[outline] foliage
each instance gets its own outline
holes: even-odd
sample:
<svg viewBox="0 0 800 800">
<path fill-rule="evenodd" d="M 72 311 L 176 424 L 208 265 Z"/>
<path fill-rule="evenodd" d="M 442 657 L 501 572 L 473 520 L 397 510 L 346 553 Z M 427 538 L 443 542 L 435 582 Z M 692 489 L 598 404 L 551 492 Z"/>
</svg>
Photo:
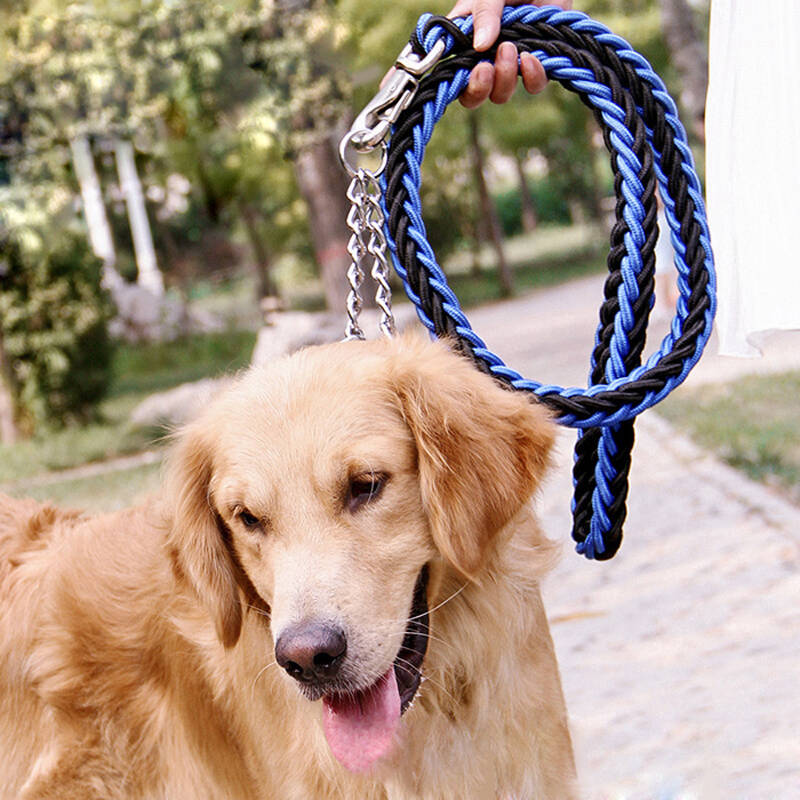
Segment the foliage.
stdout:
<svg viewBox="0 0 800 800">
<path fill-rule="evenodd" d="M 159 260 L 177 280 L 189 281 L 198 265 L 201 273 L 243 262 L 241 248 L 231 247 L 231 238 L 241 233 L 245 216 L 249 241 L 258 236 L 262 255 L 271 247 L 302 250 L 308 235 L 289 164 L 278 147 L 275 107 L 261 77 L 248 66 L 244 35 L 275 11 L 254 0 L 211 5 L 189 0 L 106 3 L 94 2 L 40 2 L 3 14 L 0 73 L 0 173 L 19 186 L 31 186 L 43 180 L 57 181 L 74 194 L 77 188 L 69 166 L 69 141 L 76 135 L 90 134 L 104 185 L 121 266 L 132 265 L 132 247 L 112 154 L 114 137 L 134 138 Z M 174 191 L 182 182 L 188 185 L 185 191 Z"/>
<path fill-rule="evenodd" d="M 568 207 L 563 193 L 559 191 L 560 187 L 548 176 L 540 179 L 528 180 L 528 187 L 537 211 L 539 223 L 569 224 L 570 220 Z M 497 194 L 494 199 L 504 234 L 509 237 L 522 233 L 521 205 L 520 190 L 518 186 Z"/>
<path fill-rule="evenodd" d="M 136 453 L 151 447 L 163 437 L 163 432 L 133 427 L 129 421 L 130 413 L 146 395 L 128 394 L 116 397 L 108 397 L 99 403 L 96 418 L 80 426 L 76 425 L 57 428 L 42 428 L 36 431 L 33 436 L 11 444 L 0 445 L 0 484 L 28 481 L 31 477 L 50 471 L 57 471 L 121 456 Z"/>
<path fill-rule="evenodd" d="M 100 285 L 102 264 L 91 253 L 84 236 L 71 230 L 41 234 L 33 230 L 16 230 L 6 234 L 0 266 L 0 314 L 3 348 L 13 367 L 12 392 L 29 425 L 45 423 L 60 424 L 72 418 L 86 419 L 108 389 L 112 348 L 106 327 L 111 310 L 109 299 Z"/>
<path fill-rule="evenodd" d="M 0 178 L 29 186 L 46 179 L 76 192 L 67 143 L 76 133 L 89 134 L 94 142 L 122 267 L 129 261 L 130 241 L 107 145 L 116 135 L 133 138 L 148 203 L 159 261 L 173 281 L 185 284 L 219 269 L 239 270 L 250 262 L 273 261 L 287 252 L 310 264 L 309 228 L 291 160 L 315 136 L 336 134 L 371 95 L 422 11 L 447 11 L 424 0 L 415 0 L 390 8 L 372 0 L 230 0 L 211 4 L 190 0 L 26 0 L 1 13 L 0 42 Z M 534 153 L 544 165 L 548 189 L 558 193 L 572 210 L 581 205 L 587 217 L 597 216 L 600 198 L 608 189 L 607 171 L 598 169 L 601 144 L 589 112 L 569 93 L 554 85 L 533 99 L 519 92 L 511 103 L 484 113 L 483 132 L 491 152 L 526 157 Z M 431 240 L 442 258 L 461 242 L 475 240 L 479 219 L 465 137 L 465 113 L 455 107 L 439 122 L 425 161 L 422 193 Z M 657 0 L 580 0 L 579 7 L 631 41 L 676 88 L 661 34 Z M 179 204 L 172 186 L 181 180 L 188 185 Z"/>
<path fill-rule="evenodd" d="M 335 4 L 324 0 L 275 0 L 269 4 L 250 3 L 240 18 L 240 29 L 247 61 L 251 67 L 263 76 L 263 97 L 270 105 L 271 122 L 283 149 L 294 153 L 318 138 L 341 126 L 343 114 L 347 111 L 352 92 L 350 73 L 343 49 L 349 30 L 335 12 Z"/>
<path fill-rule="evenodd" d="M 0 445 L 0 484 L 22 480 L 50 470 L 60 470 L 141 451 L 159 445 L 164 440 L 164 429 L 136 428 L 130 422 L 131 411 L 143 400 L 155 391 L 167 390 L 187 381 L 216 376 L 242 367 L 248 363 L 255 341 L 255 334 L 247 331 L 233 330 L 214 333 L 202 334 L 162 343 L 120 343 L 113 352 L 109 392 L 97 408 L 96 418 L 87 424 L 54 430 L 47 428 L 39 430 L 30 438 L 12 445 Z"/>
</svg>

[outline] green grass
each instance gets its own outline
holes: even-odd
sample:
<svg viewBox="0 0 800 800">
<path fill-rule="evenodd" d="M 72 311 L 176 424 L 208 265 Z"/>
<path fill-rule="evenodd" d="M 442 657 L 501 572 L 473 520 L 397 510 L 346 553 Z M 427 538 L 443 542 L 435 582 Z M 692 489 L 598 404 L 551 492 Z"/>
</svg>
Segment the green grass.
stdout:
<svg viewBox="0 0 800 800">
<path fill-rule="evenodd" d="M 592 224 L 568 226 L 541 224 L 531 233 L 524 233 L 504 241 L 505 254 L 510 266 L 515 269 L 533 265 L 544 268 L 553 263 L 562 263 L 590 249 L 606 252 L 608 247 L 608 235 L 601 226 Z M 447 258 L 444 267 L 448 275 L 455 275 L 469 272 L 472 265 L 472 253 L 466 250 L 459 250 Z M 485 269 L 492 269 L 496 266 L 493 247 L 485 245 L 479 253 L 479 262 Z"/>
<path fill-rule="evenodd" d="M 194 335 L 167 342 L 128 344 L 120 345 L 115 354 L 113 368 L 114 374 L 110 396 L 150 393 L 173 387 L 182 383 L 237 370 L 248 365 L 257 334 L 251 330 L 232 329 L 228 331 Z"/>
<path fill-rule="evenodd" d="M 506 257 L 513 274 L 515 294 L 523 294 L 528 291 L 556 285 L 586 275 L 605 271 L 608 246 L 605 235 L 597 226 L 540 226 L 536 231 L 507 240 L 505 244 Z M 469 307 L 503 298 L 493 250 L 485 247 L 479 254 L 480 271 L 476 273 L 470 268 L 471 254 L 457 253 L 445 264 L 449 284 L 458 297 L 462 306 Z"/>
<path fill-rule="evenodd" d="M 134 428 L 129 421 L 131 411 L 149 395 L 184 383 L 238 369 L 249 363 L 256 337 L 253 331 L 232 330 L 224 332 L 197 335 L 170 342 L 120 345 L 114 356 L 112 385 L 108 397 L 100 404 L 96 420 L 83 426 L 39 431 L 35 437 L 12 446 L 0 445 L 0 484 L 18 481 L 46 471 L 64 469 L 95 461 L 99 461 L 157 446 L 163 437 L 163 430 Z"/>
<path fill-rule="evenodd" d="M 143 501 L 148 495 L 156 490 L 160 482 L 161 463 L 155 463 L 88 477 L 53 482 L 46 485 L 27 488 L 19 488 L 11 492 L 12 495 L 30 497 L 42 501 L 51 501 L 64 507 L 79 508 L 94 512 L 118 510 Z"/>
<path fill-rule="evenodd" d="M 553 286 L 576 278 L 605 271 L 606 253 L 590 245 L 581 251 L 561 258 L 533 259 L 522 265 L 513 268 L 513 280 L 516 294 L 522 294 L 528 291 Z M 449 284 L 465 308 L 500 299 L 503 297 L 496 268 L 492 268 L 476 274 L 456 274 L 448 277 Z"/>
<path fill-rule="evenodd" d="M 0 484 L 18 481 L 43 472 L 64 469 L 91 462 L 103 460 L 149 448 L 156 444 L 161 433 L 148 429 L 136 429 L 129 424 L 129 415 L 138 402 L 145 398 L 148 393 L 127 393 L 107 399 L 100 406 L 98 420 L 79 427 L 75 426 L 38 432 L 36 436 L 13 445 L 0 445 Z"/>
<path fill-rule="evenodd" d="M 534 232 L 507 239 L 504 243 L 506 257 L 513 274 L 515 294 L 519 295 L 531 290 L 555 285 L 589 274 L 605 271 L 608 248 L 608 236 L 600 227 L 593 225 L 574 226 L 540 225 Z M 484 246 L 478 254 L 479 271 L 475 274 L 472 269 L 473 254 L 465 250 L 458 251 L 447 258 L 443 266 L 449 283 L 463 307 L 470 307 L 503 298 L 497 272 L 494 251 L 490 246 Z M 291 309 L 314 311 L 324 310 L 324 299 L 321 282 L 317 280 L 294 285 L 285 291 L 285 299 Z M 395 275 L 392 282 L 395 304 L 408 302 L 399 279 Z"/>
<path fill-rule="evenodd" d="M 188 301 L 192 310 L 204 312 L 213 315 L 231 327 L 253 329 L 258 328 L 263 318 L 256 295 L 256 284 L 252 274 L 247 273 L 222 281 L 196 280 L 188 289 Z"/>
<path fill-rule="evenodd" d="M 769 376 L 750 376 L 727 384 L 680 390 L 657 406 L 657 410 L 701 445 L 713 451 L 730 465 L 743 471 L 752 478 L 782 488 L 795 502 L 800 502 L 800 394 L 800 371 Z"/>
</svg>

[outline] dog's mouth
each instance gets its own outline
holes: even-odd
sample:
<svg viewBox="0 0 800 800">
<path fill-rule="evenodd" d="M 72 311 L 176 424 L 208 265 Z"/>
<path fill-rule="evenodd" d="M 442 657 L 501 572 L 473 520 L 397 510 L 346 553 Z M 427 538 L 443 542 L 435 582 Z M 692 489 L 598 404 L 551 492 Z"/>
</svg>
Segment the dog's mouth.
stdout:
<svg viewBox="0 0 800 800">
<path fill-rule="evenodd" d="M 429 627 L 429 614 L 427 600 L 428 568 L 426 564 L 420 572 L 415 585 L 410 616 L 402 643 L 394 662 L 384 675 L 366 689 L 344 693 L 331 692 L 323 696 L 323 726 L 328 743 L 335 756 L 349 771 L 364 772 L 391 748 L 401 716 L 411 704 L 419 687 L 422 676 L 421 670 L 427 647 Z"/>
<path fill-rule="evenodd" d="M 426 653 L 429 636 L 429 613 L 427 600 L 428 568 L 426 564 L 420 572 L 415 585 L 410 616 L 402 644 L 394 661 L 393 667 L 401 703 L 400 714 L 404 713 L 413 701 L 422 678 L 421 668 Z"/>
</svg>

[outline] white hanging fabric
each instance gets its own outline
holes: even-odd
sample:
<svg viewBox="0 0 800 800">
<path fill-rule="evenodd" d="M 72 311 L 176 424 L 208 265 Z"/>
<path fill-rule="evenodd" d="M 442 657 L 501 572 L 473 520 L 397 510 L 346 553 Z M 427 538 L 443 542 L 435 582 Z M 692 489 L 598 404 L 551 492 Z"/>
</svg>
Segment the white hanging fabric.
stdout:
<svg viewBox="0 0 800 800">
<path fill-rule="evenodd" d="M 800 329 L 800 0 L 711 0 L 709 52 L 709 85 L 706 109 L 706 176 L 709 222 L 718 276 L 719 302 L 717 322 L 721 355 L 759 356 L 759 344 L 770 331 Z"/>
</svg>

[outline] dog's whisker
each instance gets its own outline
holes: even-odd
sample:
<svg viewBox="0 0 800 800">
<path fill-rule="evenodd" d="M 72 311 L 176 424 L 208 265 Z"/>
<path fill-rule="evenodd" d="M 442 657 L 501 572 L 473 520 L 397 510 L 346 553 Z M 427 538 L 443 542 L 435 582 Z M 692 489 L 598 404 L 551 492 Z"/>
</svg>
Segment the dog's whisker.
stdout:
<svg viewBox="0 0 800 800">
<path fill-rule="evenodd" d="M 424 638 L 431 642 L 435 642 L 443 647 L 448 649 L 453 655 L 458 653 L 453 643 L 446 640 L 426 629 L 427 630 L 419 630 L 414 632 L 415 637 Z M 397 627 L 392 629 L 384 629 L 380 632 L 383 638 L 391 640 L 402 641 L 406 632 L 406 627 Z"/>
<path fill-rule="evenodd" d="M 404 664 L 410 669 L 421 674 L 424 680 L 430 681 L 435 686 L 446 695 L 454 702 L 458 702 L 454 695 L 449 691 L 441 681 L 434 678 L 428 673 L 415 666 L 410 662 L 399 656 L 395 659 L 402 664 Z"/>
<path fill-rule="evenodd" d="M 455 649 L 452 643 L 428 631 L 416 631 L 414 636 L 427 639 L 430 641 L 436 642 L 450 649 Z M 395 634 L 403 635 L 404 630 L 400 631 L 395 631 Z"/>
<path fill-rule="evenodd" d="M 417 635 L 421 637 L 437 643 L 442 645 L 450 649 L 455 650 L 454 645 L 446 640 L 440 637 L 435 635 L 428 632 L 418 632 Z"/>
<path fill-rule="evenodd" d="M 419 666 L 415 665 L 409 660 L 398 655 L 395 660 L 396 661 L 407 666 L 410 669 L 415 672 L 421 672 L 421 668 Z"/>
<path fill-rule="evenodd" d="M 255 685 L 258 680 L 270 667 L 277 666 L 278 662 L 274 660 L 268 663 L 263 667 L 259 671 L 254 678 L 252 683 L 252 687 L 255 688 Z"/>
<path fill-rule="evenodd" d="M 264 618 L 270 619 L 271 615 L 267 612 L 260 608 L 254 605 L 249 603 L 244 603 L 245 607 L 253 610 L 260 615 L 266 617 Z"/>
<path fill-rule="evenodd" d="M 411 616 L 397 622 L 398 630 L 392 632 L 392 636 L 398 633 L 403 636 L 407 627 L 410 623 L 423 618 L 428 615 L 441 608 L 454 599 L 467 587 L 468 583 L 464 583 L 454 592 L 434 607 L 423 613 Z M 422 631 L 415 631 L 415 635 L 427 638 L 432 641 L 436 641 L 448 647 L 452 647 L 452 644 L 441 638 L 433 634 L 427 629 Z"/>
<path fill-rule="evenodd" d="M 441 608 L 456 597 L 467 587 L 468 583 L 465 583 L 461 586 L 447 598 L 432 608 L 420 614 L 407 618 L 406 622 L 410 622 L 424 617 Z"/>
</svg>

